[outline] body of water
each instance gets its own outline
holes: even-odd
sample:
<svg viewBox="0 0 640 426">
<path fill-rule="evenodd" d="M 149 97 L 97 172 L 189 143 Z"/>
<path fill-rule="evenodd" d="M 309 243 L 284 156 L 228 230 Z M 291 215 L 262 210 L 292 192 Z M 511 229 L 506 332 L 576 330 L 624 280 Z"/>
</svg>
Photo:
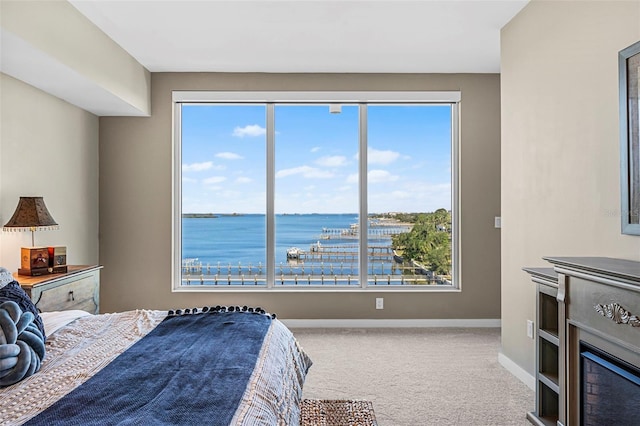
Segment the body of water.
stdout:
<svg viewBox="0 0 640 426">
<path fill-rule="evenodd" d="M 257 265 L 266 263 L 266 227 L 264 215 L 249 214 L 245 215 L 220 215 L 214 218 L 182 218 L 182 259 L 198 258 L 200 263 L 215 265 L 219 263 L 236 265 L 240 262 L 245 265 L 250 264 Z M 287 263 L 286 251 L 293 246 L 308 251 L 311 245 L 322 239 L 323 229 L 349 229 L 358 219 L 356 214 L 291 214 L 289 215 L 276 215 L 276 264 Z M 322 240 L 323 243 L 354 245 L 358 241 L 353 238 L 342 239 L 337 235 L 331 235 L 331 240 Z M 388 238 L 386 244 L 391 243 Z"/>
<path fill-rule="evenodd" d="M 357 214 L 284 214 L 276 216 L 275 247 L 275 284 L 302 285 L 307 284 L 336 285 L 358 285 L 357 278 L 359 274 Z M 220 285 L 230 284 L 253 285 L 263 285 L 266 272 L 265 216 L 256 214 L 236 215 L 221 215 L 213 217 L 186 217 L 182 219 L 182 239 L 183 281 L 189 285 L 207 284 Z M 370 222 L 368 245 L 369 252 L 367 273 L 372 284 L 403 285 L 411 282 L 426 283 L 425 272 L 411 267 L 402 267 L 394 260 L 391 248 L 391 234 L 409 231 L 409 226 L 387 222 L 374 225 Z M 294 246 L 302 251 L 298 259 L 289 259 L 286 252 Z"/>
</svg>

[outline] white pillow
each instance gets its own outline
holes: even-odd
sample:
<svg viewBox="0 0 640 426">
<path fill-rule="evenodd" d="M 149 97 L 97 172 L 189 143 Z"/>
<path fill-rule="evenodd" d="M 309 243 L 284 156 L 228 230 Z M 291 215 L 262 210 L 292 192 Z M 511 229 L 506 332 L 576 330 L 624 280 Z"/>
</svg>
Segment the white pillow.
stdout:
<svg viewBox="0 0 640 426">
<path fill-rule="evenodd" d="M 0 267 L 0 288 L 4 287 L 15 280 L 13 276 L 10 271 L 3 267 Z"/>
<path fill-rule="evenodd" d="M 59 329 L 77 319 L 91 314 L 85 311 L 79 310 L 69 310 L 63 311 L 44 312 L 40 313 L 44 325 L 45 333 L 49 336 Z"/>
</svg>

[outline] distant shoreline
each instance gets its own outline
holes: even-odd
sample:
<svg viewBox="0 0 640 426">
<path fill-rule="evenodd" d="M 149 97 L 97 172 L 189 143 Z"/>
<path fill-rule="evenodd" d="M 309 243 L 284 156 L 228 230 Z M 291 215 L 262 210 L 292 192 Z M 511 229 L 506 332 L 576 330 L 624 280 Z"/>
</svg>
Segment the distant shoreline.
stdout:
<svg viewBox="0 0 640 426">
<path fill-rule="evenodd" d="M 182 216 L 184 218 L 218 218 L 219 216 L 215 214 L 211 213 L 183 213 Z"/>
</svg>

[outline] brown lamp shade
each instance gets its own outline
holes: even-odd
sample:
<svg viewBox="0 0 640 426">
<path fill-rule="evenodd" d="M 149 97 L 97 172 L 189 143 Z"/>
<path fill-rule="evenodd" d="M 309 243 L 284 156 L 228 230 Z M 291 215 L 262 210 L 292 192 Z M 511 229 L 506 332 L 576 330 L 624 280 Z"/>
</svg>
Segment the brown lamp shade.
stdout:
<svg viewBox="0 0 640 426">
<path fill-rule="evenodd" d="M 3 230 L 8 231 L 32 231 L 39 230 L 58 229 L 58 225 L 52 217 L 47 208 L 42 197 L 20 197 L 18 205 L 11 219 L 4 225 Z"/>
</svg>

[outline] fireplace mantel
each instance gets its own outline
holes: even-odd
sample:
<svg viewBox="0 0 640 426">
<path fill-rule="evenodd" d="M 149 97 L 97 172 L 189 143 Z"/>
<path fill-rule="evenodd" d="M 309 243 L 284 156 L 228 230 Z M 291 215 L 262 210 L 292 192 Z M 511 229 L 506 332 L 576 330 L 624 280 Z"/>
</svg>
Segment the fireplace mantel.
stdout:
<svg viewBox="0 0 640 426">
<path fill-rule="evenodd" d="M 581 425 L 581 367 L 580 357 L 581 347 L 586 344 L 596 348 L 636 368 L 640 368 L 640 262 L 630 260 L 601 257 L 544 257 L 554 268 L 542 274 L 543 268 L 525 268 L 532 276 L 533 281 L 538 283 L 539 293 L 541 280 L 546 277 L 549 288 L 553 288 L 557 303 L 557 346 L 558 374 L 557 381 L 558 401 L 557 424 L 565 426 Z M 542 424 L 547 422 L 530 415 L 531 422 Z M 539 339 L 538 344 L 545 344 L 544 339 Z M 542 349 L 538 347 L 538 360 Z M 538 314 L 544 313 L 539 309 Z"/>
</svg>

